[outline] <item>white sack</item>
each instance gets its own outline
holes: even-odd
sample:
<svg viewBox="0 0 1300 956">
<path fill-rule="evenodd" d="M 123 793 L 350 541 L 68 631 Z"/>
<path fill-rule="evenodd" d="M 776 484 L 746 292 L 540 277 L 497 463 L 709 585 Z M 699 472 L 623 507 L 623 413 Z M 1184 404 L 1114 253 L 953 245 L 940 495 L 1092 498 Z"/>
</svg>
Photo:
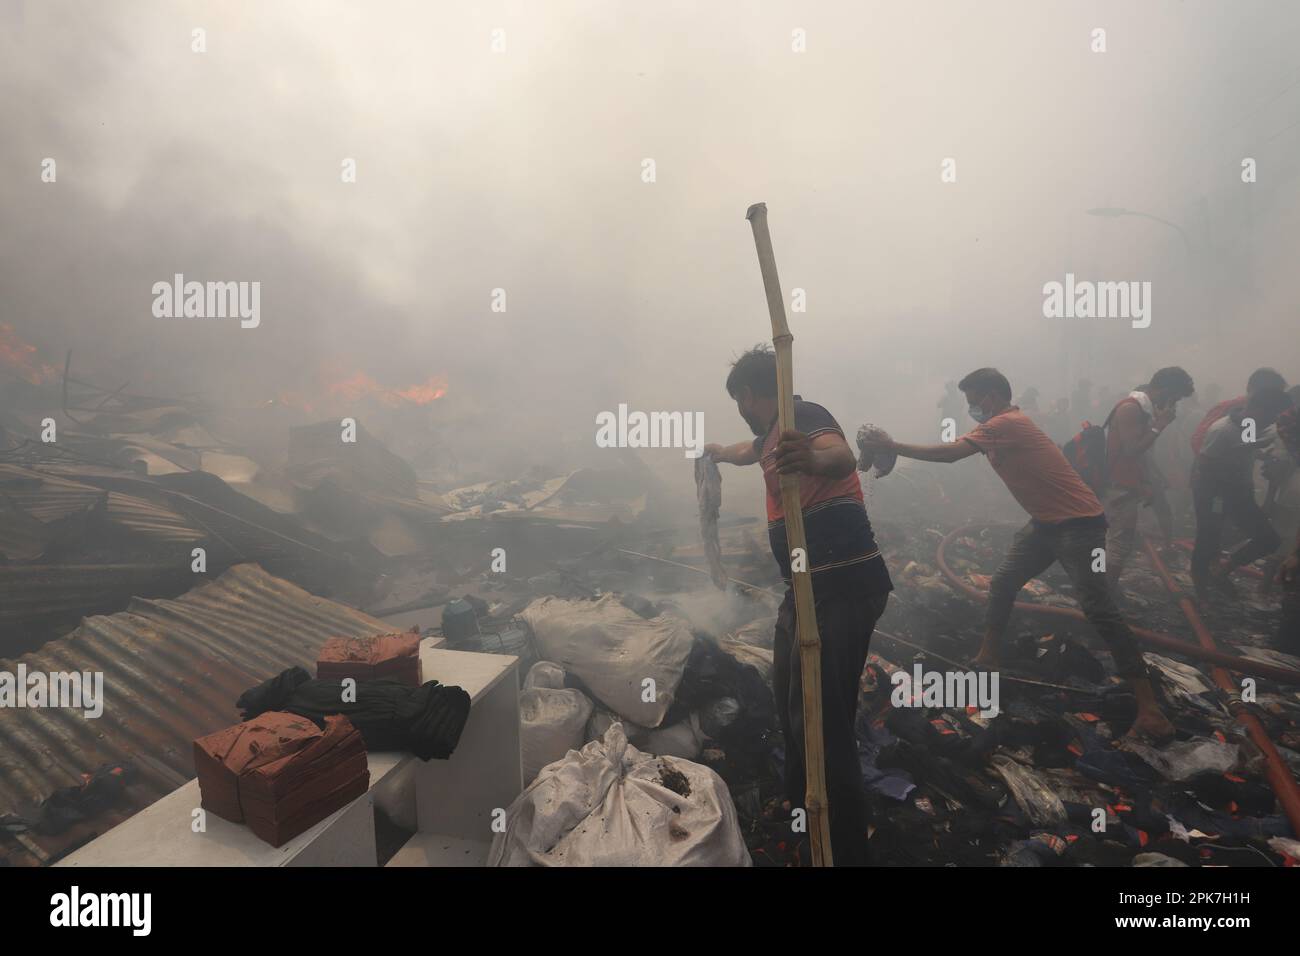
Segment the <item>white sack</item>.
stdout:
<svg viewBox="0 0 1300 956">
<path fill-rule="evenodd" d="M 672 704 L 694 641 L 687 623 L 665 614 L 646 620 L 621 604 L 612 594 L 593 601 L 572 601 L 548 596 L 534 601 L 518 615 L 532 628 L 542 658 L 555 662 L 579 678 L 598 700 L 627 720 L 647 728 L 658 727 Z M 643 681 L 654 680 L 654 700 L 643 700 Z"/>
<path fill-rule="evenodd" d="M 671 725 L 643 732 L 634 742 L 641 751 L 652 755 L 675 757 L 692 760 L 699 756 L 703 748 L 704 735 L 697 714 L 691 714 L 688 718 Z"/>
<path fill-rule="evenodd" d="M 592 702 L 577 689 L 563 689 L 564 673 L 557 665 L 544 661 L 534 664 L 525 680 L 525 688 L 520 695 L 520 742 L 522 767 L 525 781 L 532 781 L 544 767 L 583 745 L 587 724 L 593 709 Z"/>
<path fill-rule="evenodd" d="M 645 755 L 628 744 L 621 724 L 614 724 L 601 741 L 593 741 L 550 766 L 514 801 L 507 813 L 506 831 L 495 834 L 488 858 L 488 866 L 752 866 L 739 827 L 734 805 L 724 781 L 709 768 L 691 762 Z M 683 776 L 690 791 L 683 795 L 665 785 L 664 774 Z"/>
</svg>

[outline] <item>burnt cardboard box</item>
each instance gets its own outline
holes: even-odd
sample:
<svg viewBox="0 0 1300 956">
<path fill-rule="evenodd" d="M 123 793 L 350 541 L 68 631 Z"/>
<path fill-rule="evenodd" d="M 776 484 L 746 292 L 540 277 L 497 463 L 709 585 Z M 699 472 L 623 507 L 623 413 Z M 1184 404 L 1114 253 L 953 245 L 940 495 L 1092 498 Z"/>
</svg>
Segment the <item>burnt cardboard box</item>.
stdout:
<svg viewBox="0 0 1300 956">
<path fill-rule="evenodd" d="M 414 687 L 420 686 L 420 671 L 418 650 L 419 638 L 415 631 L 377 635 L 361 638 L 331 638 L 322 648 L 317 657 L 317 679 L 339 680 L 349 678 L 359 681 L 388 679 Z"/>
<path fill-rule="evenodd" d="M 203 807 L 232 822 L 246 824 L 257 836 L 278 847 L 367 791 L 369 780 L 366 752 L 362 738 L 345 716 L 327 716 L 324 730 L 307 718 L 280 712 L 268 712 L 254 719 L 194 741 L 194 753 Z"/>
</svg>

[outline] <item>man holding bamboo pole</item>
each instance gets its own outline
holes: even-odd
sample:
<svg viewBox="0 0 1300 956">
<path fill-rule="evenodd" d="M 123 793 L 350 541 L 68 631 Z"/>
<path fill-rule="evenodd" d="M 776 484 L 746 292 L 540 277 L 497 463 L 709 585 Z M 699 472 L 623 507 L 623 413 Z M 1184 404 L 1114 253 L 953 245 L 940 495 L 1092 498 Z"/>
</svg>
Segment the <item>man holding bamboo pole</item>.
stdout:
<svg viewBox="0 0 1300 956">
<path fill-rule="evenodd" d="M 797 631 L 792 573 L 806 573 L 811 577 L 820 647 L 822 741 L 831 844 L 836 865 L 866 864 L 867 808 L 863 790 L 855 728 L 860 678 L 875 624 L 884 610 L 893 583 L 873 537 L 856 471 L 856 460 L 838 424 L 824 407 L 794 397 L 794 429 L 779 432 L 777 356 L 764 346 L 743 354 L 734 364 L 725 384 L 742 417 L 758 438 L 730 446 L 710 445 L 704 450 L 717 461 L 738 465 L 762 464 L 770 545 L 788 587 L 777 618 L 774 646 L 773 687 L 785 741 L 785 788 L 789 809 L 805 808 L 804 677 Z M 792 557 L 780 484 L 782 476 L 798 475 L 806 544 L 805 554 Z M 809 831 L 815 822 L 810 808 Z"/>
</svg>

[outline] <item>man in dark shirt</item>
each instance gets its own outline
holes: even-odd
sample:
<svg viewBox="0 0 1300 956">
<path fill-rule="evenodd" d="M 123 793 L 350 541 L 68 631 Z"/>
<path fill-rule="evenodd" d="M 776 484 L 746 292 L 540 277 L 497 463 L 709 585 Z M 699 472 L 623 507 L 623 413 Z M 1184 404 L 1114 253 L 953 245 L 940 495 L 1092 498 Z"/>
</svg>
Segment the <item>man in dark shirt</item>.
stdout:
<svg viewBox="0 0 1300 956">
<path fill-rule="evenodd" d="M 788 588 L 777 618 L 774 645 L 773 687 L 785 741 L 785 790 L 790 807 L 802 807 L 805 794 L 802 681 L 791 580 L 792 566 L 779 483 L 781 474 L 798 474 L 807 543 L 806 572 L 811 574 L 821 649 L 822 708 L 826 782 L 833 855 L 836 865 L 865 864 L 868 818 L 855 730 L 861 676 L 875 624 L 885 608 L 892 584 L 866 514 L 854 456 L 836 420 L 821 406 L 795 398 L 795 429 L 778 434 L 777 376 L 775 354 L 762 346 L 744 354 L 734 364 L 725 386 L 757 439 L 730 446 L 710 445 L 704 450 L 717 461 L 738 465 L 761 464 L 765 480 L 769 543 Z"/>
<path fill-rule="evenodd" d="M 1204 416 L 1194 432 L 1191 441 L 1193 452 L 1199 456 L 1209 427 L 1233 411 L 1243 408 L 1250 396 L 1260 390 L 1269 389 L 1286 390 L 1287 384 L 1283 376 L 1272 368 L 1262 367 L 1254 371 L 1248 379 L 1245 394 L 1230 399 L 1215 403 Z"/>
<path fill-rule="evenodd" d="M 1276 551 L 1281 541 L 1268 516 L 1255 499 L 1254 464 L 1258 455 L 1257 449 L 1267 443 L 1256 438 L 1291 407 L 1291 400 L 1279 387 L 1260 388 L 1251 394 L 1243 407 L 1231 409 L 1206 429 L 1194 467 L 1191 481 L 1197 522 L 1197 536 L 1191 562 L 1191 575 L 1198 598 L 1208 601 L 1210 585 L 1231 592 L 1228 576 L 1234 568 L 1251 563 Z M 1248 537 L 1247 541 L 1237 546 L 1224 563 L 1219 561 L 1224 518 L 1231 520 Z M 1246 420 L 1254 422 L 1248 438 Z"/>
</svg>

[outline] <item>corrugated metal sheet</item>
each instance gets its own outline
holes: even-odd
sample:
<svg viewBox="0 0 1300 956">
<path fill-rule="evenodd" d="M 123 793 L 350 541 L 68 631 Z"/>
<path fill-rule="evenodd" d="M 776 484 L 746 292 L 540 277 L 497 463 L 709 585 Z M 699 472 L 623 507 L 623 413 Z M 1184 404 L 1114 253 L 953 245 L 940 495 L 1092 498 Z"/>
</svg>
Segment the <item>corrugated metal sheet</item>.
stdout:
<svg viewBox="0 0 1300 956">
<path fill-rule="evenodd" d="M 175 511 L 135 496 L 110 491 L 107 496 L 106 515 L 108 522 L 132 534 L 140 535 L 153 541 L 171 544 L 191 544 L 203 541 L 209 537 L 207 533 L 196 527 Z"/>
<path fill-rule="evenodd" d="M 14 648 L 25 649 L 32 646 L 30 631 L 48 623 L 72 627 L 84 614 L 124 608 L 133 594 L 179 594 L 194 581 L 187 561 L 172 561 L 165 563 L 72 564 L 13 564 L 0 567 L 0 653 L 15 653 Z"/>
<path fill-rule="evenodd" d="M 0 656 L 21 654 L 72 628 L 85 614 L 109 614 L 125 609 L 132 596 L 174 597 L 193 585 L 190 550 L 198 544 L 207 548 L 207 566 L 214 574 L 240 562 L 255 562 L 306 587 L 333 587 L 341 580 L 354 580 L 362 591 L 370 573 L 358 570 L 332 543 L 305 530 L 298 520 L 278 514 L 237 492 L 214 476 L 194 472 L 157 480 L 99 465 L 53 461 L 30 467 L 0 464 Z"/>
<path fill-rule="evenodd" d="M 92 486 L 17 466 L 0 464 L 0 493 L 15 507 L 43 523 L 52 523 L 91 509 L 104 498 L 105 492 Z"/>
<path fill-rule="evenodd" d="M 102 717 L 90 721 L 76 709 L 0 709 L 0 813 L 30 814 L 36 804 L 58 788 L 81 782 L 81 775 L 106 762 L 132 762 L 136 774 L 125 804 L 95 823 L 98 832 L 156 800 L 193 775 L 191 744 L 193 739 L 238 721 L 235 700 L 244 689 L 296 664 L 312 670 L 318 648 L 331 636 L 359 637 L 390 630 L 383 623 L 352 608 L 313 595 L 250 564 L 242 564 L 175 600 L 134 600 L 124 613 L 87 618 L 74 632 L 20 659 L 30 672 L 103 671 L 105 704 Z M 34 839 L 51 855 L 63 851 L 75 834 L 57 840 Z M 14 674 L 18 661 L 0 660 L 0 669 Z"/>
<path fill-rule="evenodd" d="M 45 551 L 52 536 L 47 526 L 15 507 L 0 494 L 0 555 L 10 561 L 33 560 L 41 556 Z"/>
<path fill-rule="evenodd" d="M 0 503 L 46 525 L 54 524 L 78 515 L 101 513 L 109 525 L 160 543 L 181 545 L 201 541 L 208 535 L 173 509 L 138 496 L 103 489 L 41 470 L 28 469 L 10 465 L 0 465 Z"/>
</svg>

